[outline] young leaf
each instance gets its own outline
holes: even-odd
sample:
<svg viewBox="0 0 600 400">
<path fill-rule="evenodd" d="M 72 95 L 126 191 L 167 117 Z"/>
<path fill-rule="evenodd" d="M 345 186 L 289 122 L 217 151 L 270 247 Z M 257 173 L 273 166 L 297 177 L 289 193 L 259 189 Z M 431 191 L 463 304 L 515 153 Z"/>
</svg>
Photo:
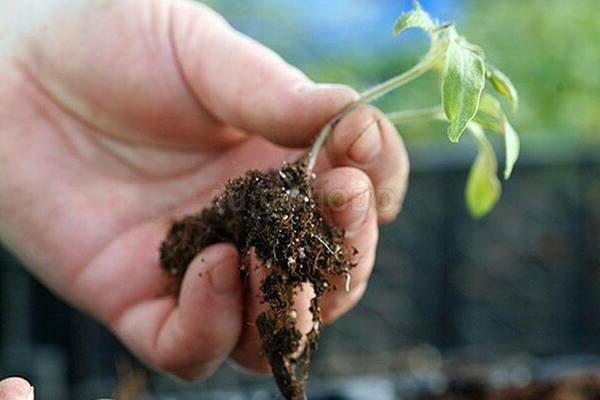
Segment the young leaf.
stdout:
<svg viewBox="0 0 600 400">
<path fill-rule="evenodd" d="M 451 141 L 457 143 L 470 121 L 474 118 L 478 111 L 480 99 L 485 83 L 485 67 L 482 57 L 463 45 L 461 38 L 455 33 L 450 35 L 447 52 L 445 65 L 442 78 L 442 100 L 445 112 L 450 124 L 448 131 L 448 135 Z"/>
<path fill-rule="evenodd" d="M 505 127 L 504 131 L 505 139 L 506 165 L 505 166 L 504 177 L 507 181 L 509 179 L 512 173 L 515 164 L 518 159 L 520 151 L 520 141 L 519 137 L 517 133 L 507 120 L 505 120 Z"/>
<path fill-rule="evenodd" d="M 507 181 L 509 179 L 515 164 L 518 159 L 520 150 L 520 143 L 519 136 L 509 122 L 503 112 L 499 101 L 494 97 L 484 92 L 481 98 L 479 112 L 473 120 L 484 128 L 499 134 L 503 134 L 505 138 L 505 149 L 506 157 L 504 177 Z"/>
<path fill-rule="evenodd" d="M 476 138 L 479 150 L 478 155 L 471 169 L 468 180 L 465 193 L 467 206 L 472 216 L 476 218 L 480 218 L 487 214 L 494 206 L 500 198 L 501 192 L 501 185 L 497 176 L 497 162 L 493 147 L 489 142 L 480 126 L 474 123 L 470 123 L 468 128 Z"/>
<path fill-rule="evenodd" d="M 415 6 L 413 10 L 404 13 L 400 16 L 396 22 L 394 29 L 394 35 L 399 35 L 403 31 L 410 28 L 419 28 L 427 32 L 430 32 L 435 29 L 437 25 L 432 19 L 429 14 L 422 9 L 418 2 L 415 2 Z"/>
<path fill-rule="evenodd" d="M 494 67 L 488 66 L 488 78 L 491 83 L 498 93 L 505 97 L 509 101 L 513 108 L 513 112 L 517 110 L 519 102 L 519 98 L 518 93 L 516 89 L 508 77 L 503 73 L 499 70 Z"/>
<path fill-rule="evenodd" d="M 481 125 L 485 129 L 500 134 L 504 134 L 505 128 L 505 122 L 506 118 L 502 109 L 500 102 L 493 96 L 487 93 L 483 93 L 481 97 L 478 112 L 474 119 L 474 121 Z"/>
</svg>

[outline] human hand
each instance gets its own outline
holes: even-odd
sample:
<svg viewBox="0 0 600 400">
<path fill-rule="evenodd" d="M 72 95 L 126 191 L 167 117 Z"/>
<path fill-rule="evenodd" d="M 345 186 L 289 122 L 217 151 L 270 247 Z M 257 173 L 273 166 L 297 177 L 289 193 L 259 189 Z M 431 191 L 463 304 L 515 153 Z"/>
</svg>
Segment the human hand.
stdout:
<svg viewBox="0 0 600 400">
<path fill-rule="evenodd" d="M 251 168 L 268 169 L 297 156 L 326 122 L 358 95 L 347 87 L 317 85 L 264 47 L 236 32 L 207 7 L 184 0 L 43 0 L 10 0 L 0 6 L 0 30 L 0 237 L 28 266 L 35 275 L 60 296 L 104 322 L 135 354 L 150 365 L 188 380 L 207 376 L 228 356 L 249 369 L 266 371 L 266 361 L 259 356 L 260 343 L 253 322 L 259 307 L 257 292 L 244 297 L 239 278 L 239 255 L 231 245 L 219 244 L 206 249 L 189 267 L 178 300 L 169 290 L 171 279 L 159 268 L 158 249 L 173 219 L 203 208 L 228 180 Z M 363 296 L 374 261 L 379 222 L 392 220 L 399 210 L 407 182 L 408 162 L 401 139 L 389 121 L 376 109 L 365 106 L 355 110 L 338 124 L 328 143 L 315 184 L 316 192 L 334 194 L 336 206 L 326 210 L 334 223 L 346 230 L 347 241 L 359 250 L 359 264 L 353 273 L 351 292 L 331 292 L 322 300 L 323 316 L 329 323 L 350 309 Z M 298 320 L 309 320 L 310 315 L 300 315 Z"/>
<path fill-rule="evenodd" d="M 34 400 L 34 390 L 32 386 L 25 380 L 21 378 L 12 377 L 14 378 L 7 378 L 0 381 L 0 400 Z"/>
</svg>

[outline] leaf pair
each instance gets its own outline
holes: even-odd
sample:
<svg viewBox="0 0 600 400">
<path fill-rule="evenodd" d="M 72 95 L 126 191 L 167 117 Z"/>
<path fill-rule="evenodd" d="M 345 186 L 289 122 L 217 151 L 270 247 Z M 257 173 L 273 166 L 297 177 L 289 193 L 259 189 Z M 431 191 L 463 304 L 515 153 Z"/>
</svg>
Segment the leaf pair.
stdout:
<svg viewBox="0 0 600 400">
<path fill-rule="evenodd" d="M 457 143 L 470 121 L 477 117 L 480 107 L 487 107 L 480 102 L 487 101 L 488 109 L 483 111 L 496 119 L 500 126 L 495 126 L 491 129 L 498 133 L 504 133 L 506 117 L 499 102 L 492 95 L 486 95 L 483 91 L 487 79 L 498 92 L 508 100 L 515 112 L 518 107 L 519 95 L 507 76 L 497 69 L 485 63 L 482 52 L 459 36 L 453 30 L 450 35 L 445 66 L 442 77 L 442 100 L 446 114 L 450 122 L 448 133 L 450 140 Z"/>
<path fill-rule="evenodd" d="M 450 27 L 448 34 L 448 49 L 446 55 L 446 61 L 442 77 L 442 101 L 445 113 L 450 123 L 448 130 L 448 136 L 452 142 L 457 143 L 470 122 L 475 119 L 484 127 L 505 136 L 506 159 L 504 175 L 505 179 L 509 179 L 519 155 L 520 149 L 519 137 L 508 121 L 498 100 L 492 96 L 484 93 L 486 80 L 490 81 L 497 92 L 505 97 L 512 105 L 514 111 L 518 106 L 518 94 L 511 81 L 500 71 L 486 64 L 484 60 L 483 51 L 468 42 L 457 34 L 454 27 Z"/>
<path fill-rule="evenodd" d="M 470 43 L 456 32 L 455 24 L 447 23 L 442 25 L 432 19 L 416 1 L 414 9 L 401 15 L 397 21 L 394 30 L 396 35 L 409 28 L 420 28 L 430 35 L 432 45 L 429 54 L 438 54 L 443 65 L 441 69 L 442 80 L 441 91 L 443 109 L 449 123 L 448 138 L 456 144 L 466 129 L 470 130 L 478 142 L 479 154 L 472 167 L 466 191 L 467 202 L 469 209 L 474 216 L 479 217 L 487 213 L 499 199 L 501 188 L 497 176 L 497 163 L 493 148 L 487 139 L 484 129 L 504 135 L 506 151 L 505 179 L 509 179 L 519 155 L 520 148 L 519 137 L 508 121 L 500 103 L 496 98 L 484 92 L 487 80 L 495 90 L 509 101 L 515 111 L 518 106 L 518 93 L 507 76 L 497 69 L 486 63 L 483 50 L 477 46 Z"/>
<path fill-rule="evenodd" d="M 470 121 L 474 118 L 478 111 L 480 98 L 485 85 L 486 75 L 485 65 L 480 51 L 457 34 L 455 27 L 451 24 L 441 25 L 430 17 L 428 13 L 423 10 L 419 3 L 415 1 L 413 10 L 403 13 L 398 19 L 394 28 L 394 34 L 398 35 L 405 30 L 411 28 L 418 28 L 428 33 L 432 41 L 432 46 L 446 46 L 445 52 L 440 55 L 444 60 L 442 79 L 442 101 L 446 115 L 450 123 L 448 135 L 452 142 L 457 143 Z M 440 45 L 440 37 L 442 33 L 446 39 L 444 44 Z"/>
</svg>

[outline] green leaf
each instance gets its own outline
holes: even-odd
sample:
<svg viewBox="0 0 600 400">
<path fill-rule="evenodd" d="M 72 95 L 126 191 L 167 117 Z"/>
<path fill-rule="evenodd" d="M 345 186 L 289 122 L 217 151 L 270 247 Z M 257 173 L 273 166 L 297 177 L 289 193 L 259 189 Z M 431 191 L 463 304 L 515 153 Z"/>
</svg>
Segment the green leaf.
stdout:
<svg viewBox="0 0 600 400">
<path fill-rule="evenodd" d="M 506 118 L 499 101 L 493 96 L 487 93 L 483 93 L 480 100 L 478 112 L 474 119 L 474 121 L 481 125 L 484 129 L 504 135 Z"/>
<path fill-rule="evenodd" d="M 407 29 L 414 28 L 419 28 L 427 32 L 433 31 L 437 26 L 428 13 L 424 11 L 421 7 L 418 2 L 415 2 L 415 6 L 413 10 L 403 13 L 398 19 L 394 27 L 394 35 L 398 35 L 402 32 Z"/>
<path fill-rule="evenodd" d="M 519 102 L 519 98 L 518 93 L 516 89 L 509 78 L 503 73 L 499 70 L 494 67 L 488 65 L 488 78 L 491 83 L 498 93 L 505 97 L 511 104 L 514 112 L 518 109 Z"/>
<path fill-rule="evenodd" d="M 480 99 L 485 83 L 485 67 L 482 57 L 464 44 L 463 40 L 454 32 L 450 33 L 445 65 L 442 78 L 442 99 L 444 110 L 449 121 L 448 136 L 452 142 L 457 143 L 470 121 L 474 118 L 478 111 Z"/>
<path fill-rule="evenodd" d="M 498 169 L 497 162 L 493 147 L 487 139 L 483 130 L 478 124 L 471 123 L 468 128 L 476 138 L 479 150 L 478 155 L 471 169 L 468 180 L 465 193 L 467 206 L 472 216 L 476 218 L 480 218 L 486 215 L 495 205 L 498 201 L 501 195 L 501 185 L 497 175 Z"/>
<path fill-rule="evenodd" d="M 481 98 L 479 112 L 473 120 L 484 128 L 493 132 L 503 134 L 505 139 L 505 152 L 506 156 L 504 177 L 507 181 L 511 175 L 515 165 L 519 157 L 520 149 L 520 141 L 518 135 L 507 119 L 498 100 L 494 97 L 484 92 Z"/>
<path fill-rule="evenodd" d="M 507 120 L 505 120 L 505 127 L 504 131 L 505 139 L 506 165 L 505 166 L 504 177 L 507 181 L 511 175 L 515 165 L 519 157 L 520 149 L 520 141 L 519 137 L 517 133 Z"/>
</svg>

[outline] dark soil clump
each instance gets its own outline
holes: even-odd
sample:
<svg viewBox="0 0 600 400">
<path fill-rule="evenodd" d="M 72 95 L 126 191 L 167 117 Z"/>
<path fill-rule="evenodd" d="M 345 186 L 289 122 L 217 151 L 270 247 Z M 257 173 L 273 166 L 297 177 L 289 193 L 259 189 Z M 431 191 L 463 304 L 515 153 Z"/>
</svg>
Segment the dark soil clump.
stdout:
<svg viewBox="0 0 600 400">
<path fill-rule="evenodd" d="M 241 278 L 246 283 L 252 250 L 268 272 L 261 284 L 261 301 L 270 307 L 258 317 L 256 322 L 262 341 L 264 353 L 268 359 L 281 392 L 288 399 L 303 398 L 309 370 L 311 353 L 316 349 L 321 326 L 320 297 L 331 288 L 330 278 L 343 275 L 348 279 L 353 264 L 349 251 L 344 246 L 344 232 L 331 226 L 325 219 L 311 189 L 311 179 L 306 158 L 265 174 L 255 170 L 247 172 L 244 177 L 231 180 L 226 186 L 225 192 L 213 200 L 210 206 L 198 214 L 186 217 L 173 225 L 161 248 L 161 266 L 181 282 L 188 266 L 197 254 L 210 245 L 222 242 L 234 243 L 242 255 Z M 311 283 L 315 293 L 310 309 L 313 319 L 313 329 L 304 338 L 296 326 L 296 312 L 293 297 L 304 283 Z"/>
</svg>

